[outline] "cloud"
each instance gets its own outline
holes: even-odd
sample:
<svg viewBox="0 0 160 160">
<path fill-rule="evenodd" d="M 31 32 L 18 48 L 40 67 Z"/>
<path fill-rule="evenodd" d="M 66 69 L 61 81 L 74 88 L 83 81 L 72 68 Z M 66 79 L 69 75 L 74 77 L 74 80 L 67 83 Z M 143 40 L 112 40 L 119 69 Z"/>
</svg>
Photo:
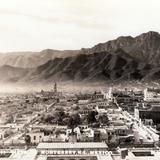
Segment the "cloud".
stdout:
<svg viewBox="0 0 160 160">
<path fill-rule="evenodd" d="M 85 0 L 0 0 L 0 45 L 0 51 L 25 50 L 38 50 L 46 48 L 65 49 L 75 49 L 83 47 L 90 47 L 95 44 L 99 42 L 103 42 L 121 35 L 134 35 L 150 30 L 154 30 L 159 31 L 160 25 L 156 16 L 160 14 L 160 4 L 159 0 L 154 0 L 154 4 L 152 0 L 133 0 Z"/>
<path fill-rule="evenodd" d="M 48 1 L 48 5 L 50 3 L 49 7 L 44 6 L 42 10 L 40 10 L 41 6 L 40 8 L 36 9 L 37 7 L 28 9 L 27 5 L 25 9 L 20 8 L 22 7 L 15 8 L 17 7 L 13 8 L 8 9 L 7 7 L 5 10 L 2 6 L 0 9 L 0 14 L 6 16 L 10 15 L 11 16 L 22 16 L 27 18 L 27 17 L 33 20 L 37 21 L 41 21 L 45 23 L 54 23 L 65 24 L 63 23 L 69 24 L 73 24 L 73 23 L 77 26 L 86 28 L 97 29 L 104 29 L 111 28 L 111 25 L 104 20 L 107 16 L 108 20 L 109 20 L 109 15 L 108 18 L 106 12 L 104 13 L 102 9 L 100 8 L 97 9 L 95 6 L 98 4 L 92 6 L 87 3 L 84 2 L 88 2 L 83 0 L 81 2 L 70 0 L 69 1 L 63 0 L 61 1 L 54 1 L 54 2 L 58 2 L 53 4 L 53 1 Z M 60 11 L 56 8 L 61 5 L 60 10 Z M 92 0 L 92 4 L 98 1 Z M 71 3 L 66 3 L 66 2 L 70 2 Z M 32 2 L 31 4 L 30 4 L 32 7 Z M 62 3 L 57 3 L 60 2 Z"/>
</svg>

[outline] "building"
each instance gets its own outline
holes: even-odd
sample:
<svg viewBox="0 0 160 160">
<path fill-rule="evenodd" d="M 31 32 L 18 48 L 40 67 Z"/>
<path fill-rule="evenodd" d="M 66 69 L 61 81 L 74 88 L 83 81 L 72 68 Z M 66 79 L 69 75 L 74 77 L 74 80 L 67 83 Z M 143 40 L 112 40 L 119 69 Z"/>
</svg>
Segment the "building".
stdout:
<svg viewBox="0 0 160 160">
<path fill-rule="evenodd" d="M 54 86 L 54 93 L 57 93 L 57 83 L 55 83 Z"/>
<path fill-rule="evenodd" d="M 107 147 L 106 143 L 94 142 L 84 142 L 80 143 L 81 142 L 77 143 L 39 143 L 37 147 L 38 153 L 38 154 L 45 155 L 95 155 L 97 154 L 104 155 L 108 153 L 108 145 Z"/>
<path fill-rule="evenodd" d="M 100 99 L 105 99 L 105 94 L 101 92 L 96 92 L 96 91 L 93 93 L 88 94 L 90 93 L 87 94 L 81 94 L 81 93 L 78 95 L 76 95 L 78 100 L 93 100 L 97 99 L 95 100 Z"/>
<path fill-rule="evenodd" d="M 158 89 L 153 89 L 155 88 L 151 89 L 147 88 L 144 90 L 144 101 L 149 102 L 160 102 L 160 90 Z"/>
<path fill-rule="evenodd" d="M 138 149 L 132 149 L 127 152 L 126 151 L 126 155 L 124 157 L 129 160 L 158 160 L 160 155 L 160 153 L 158 149 L 149 148 L 151 149 L 144 148 L 140 148 Z"/>
<path fill-rule="evenodd" d="M 136 110 L 136 112 L 137 118 L 139 114 L 139 118 L 143 120 L 148 119 L 152 119 L 154 123 L 155 124 L 159 124 L 160 122 L 160 115 L 159 117 L 160 113 L 160 106 L 158 105 L 152 105 L 152 106 L 148 108 L 144 108 Z"/>
<path fill-rule="evenodd" d="M 112 88 L 110 87 L 108 91 L 109 92 L 104 92 L 102 89 L 101 92 L 104 96 L 104 99 L 106 99 L 111 102 L 112 101 L 113 101 Z"/>
<path fill-rule="evenodd" d="M 2 129 L 0 131 L 0 140 L 3 140 L 5 137 L 5 131 L 6 130 Z"/>
<path fill-rule="evenodd" d="M 101 101 L 103 102 L 98 102 L 96 108 L 96 112 L 97 110 L 98 114 L 111 113 L 118 114 L 122 112 L 122 110 L 117 104 L 112 102 L 108 103 L 107 101 Z"/>
<path fill-rule="evenodd" d="M 57 88 L 57 82 L 56 84 L 55 82 L 54 87 L 51 91 L 47 91 L 41 90 L 41 93 L 40 91 L 39 95 L 43 100 L 47 100 L 51 98 L 57 99 L 58 98 L 59 100 L 60 97 L 64 97 L 63 96 L 62 92 L 59 92 Z"/>
<path fill-rule="evenodd" d="M 44 132 L 36 131 L 31 131 L 31 132 L 27 134 L 30 138 L 30 142 L 33 144 L 37 144 L 43 141 L 44 137 Z"/>
</svg>

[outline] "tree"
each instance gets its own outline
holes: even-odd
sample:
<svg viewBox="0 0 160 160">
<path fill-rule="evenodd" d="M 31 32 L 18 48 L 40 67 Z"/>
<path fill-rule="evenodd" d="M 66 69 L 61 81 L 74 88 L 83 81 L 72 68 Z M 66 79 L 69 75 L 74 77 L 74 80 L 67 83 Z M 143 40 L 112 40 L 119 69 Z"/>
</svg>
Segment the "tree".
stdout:
<svg viewBox="0 0 160 160">
<path fill-rule="evenodd" d="M 5 131 L 4 136 L 5 138 L 11 136 L 14 132 L 10 129 L 9 129 Z"/>
<path fill-rule="evenodd" d="M 58 123 L 56 124 L 63 125 L 63 120 L 65 117 L 65 112 L 61 110 L 54 113 L 56 114 L 54 115 L 55 117 L 55 121 Z"/>
<path fill-rule="evenodd" d="M 56 107 L 55 110 L 58 111 L 64 112 L 64 108 L 62 107 Z"/>
<path fill-rule="evenodd" d="M 6 123 L 13 123 L 14 122 L 14 118 L 13 115 L 9 115 L 8 119 L 7 119 Z"/>
<path fill-rule="evenodd" d="M 61 130 L 60 129 L 56 129 L 55 132 L 56 137 L 58 137 L 59 134 L 60 136 Z"/>
<path fill-rule="evenodd" d="M 100 123 L 100 124 L 107 125 L 108 125 L 109 120 L 107 115 L 105 114 L 101 115 L 100 115 L 98 119 Z"/>
<path fill-rule="evenodd" d="M 74 112 L 75 111 L 77 111 L 81 108 L 77 105 L 73 107 Z"/>
<path fill-rule="evenodd" d="M 51 114 L 45 114 L 45 115 L 41 117 L 41 121 L 45 123 L 52 124 L 53 120 L 54 122 L 55 117 Z"/>
<path fill-rule="evenodd" d="M 25 138 L 25 143 L 26 145 L 30 145 L 31 143 L 31 137 L 28 135 L 26 135 Z"/>
<path fill-rule="evenodd" d="M 69 128 L 73 129 L 79 125 L 81 121 L 80 115 L 77 113 L 78 114 L 71 115 L 70 119 L 69 117 L 68 126 Z"/>
<path fill-rule="evenodd" d="M 95 123 L 97 121 L 96 118 L 97 112 L 93 111 L 92 111 L 90 112 L 89 112 L 87 116 L 87 120 L 88 124 L 93 123 Z"/>
</svg>

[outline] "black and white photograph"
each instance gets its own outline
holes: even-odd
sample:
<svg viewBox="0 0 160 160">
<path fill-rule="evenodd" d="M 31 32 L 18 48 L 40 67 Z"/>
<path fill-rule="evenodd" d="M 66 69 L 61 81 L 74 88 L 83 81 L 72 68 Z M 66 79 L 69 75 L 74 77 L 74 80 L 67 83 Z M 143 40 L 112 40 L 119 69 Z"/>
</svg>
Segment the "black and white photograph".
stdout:
<svg viewBox="0 0 160 160">
<path fill-rule="evenodd" d="M 0 160 L 160 160 L 160 16 L 160 0 L 0 0 Z"/>
</svg>

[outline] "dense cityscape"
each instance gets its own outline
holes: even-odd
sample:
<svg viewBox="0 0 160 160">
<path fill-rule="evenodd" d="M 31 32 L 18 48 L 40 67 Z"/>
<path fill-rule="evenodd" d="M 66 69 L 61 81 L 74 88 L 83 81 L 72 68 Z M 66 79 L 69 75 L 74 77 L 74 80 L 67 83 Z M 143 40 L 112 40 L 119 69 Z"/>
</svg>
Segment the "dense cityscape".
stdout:
<svg viewBox="0 0 160 160">
<path fill-rule="evenodd" d="M 159 145 L 160 125 L 160 109 L 160 89 L 154 88 L 147 88 L 143 90 L 137 89 L 132 90 L 128 88 L 121 89 L 116 89 L 111 87 L 104 90 L 98 90 L 94 92 L 82 93 L 61 92 L 58 88 L 58 84 L 56 82 L 49 91 L 43 91 L 25 94 L 16 94 L 1 95 L 0 100 L 0 108 L 1 112 L 0 121 L 0 159 L 10 160 L 15 159 L 46 160 L 52 160 L 56 159 L 61 160 L 74 160 L 75 158 L 81 160 L 118 160 L 125 159 L 127 160 L 149 158 L 156 159 L 160 154 Z"/>
<path fill-rule="evenodd" d="M 158 21 L 158 15 L 160 15 L 160 0 L 84 0 L 0 0 L 0 160 L 160 160 L 160 21 Z"/>
</svg>

